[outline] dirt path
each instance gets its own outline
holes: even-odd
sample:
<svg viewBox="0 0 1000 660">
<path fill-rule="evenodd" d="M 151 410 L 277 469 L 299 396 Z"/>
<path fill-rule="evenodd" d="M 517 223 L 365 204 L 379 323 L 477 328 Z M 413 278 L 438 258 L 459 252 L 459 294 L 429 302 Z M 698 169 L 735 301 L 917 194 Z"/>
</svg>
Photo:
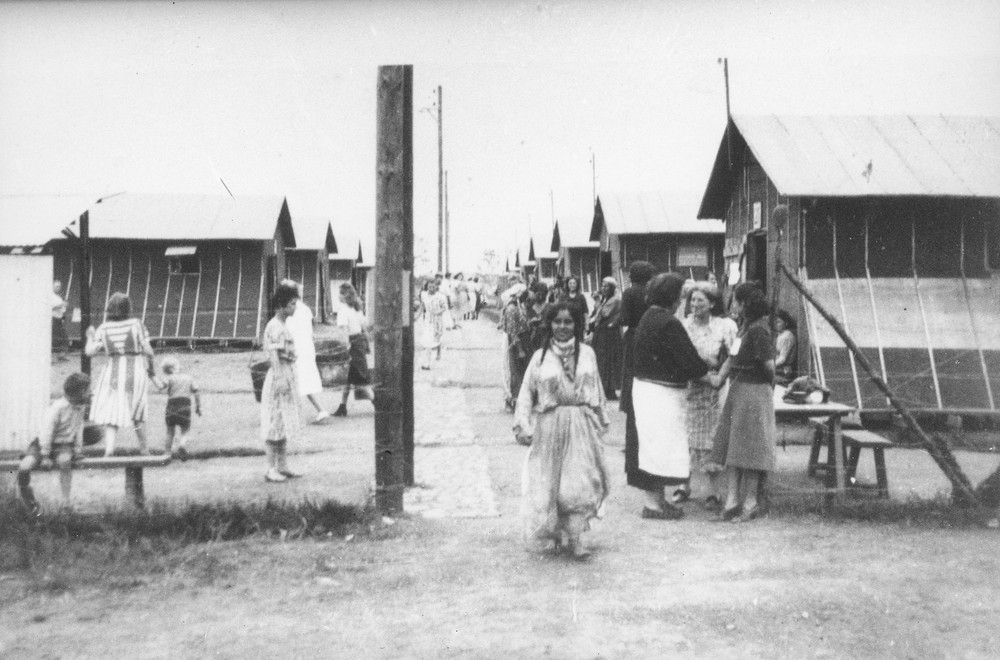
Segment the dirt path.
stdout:
<svg viewBox="0 0 1000 660">
<path fill-rule="evenodd" d="M 0 573 L 0 657 L 83 657 L 135 655 L 141 657 L 231 657 L 504 658 L 817 657 L 984 658 L 1000 656 L 1000 618 L 996 606 L 1000 577 L 997 531 L 833 522 L 809 515 L 775 515 L 748 525 L 717 523 L 693 503 L 682 522 L 641 521 L 639 495 L 624 485 L 619 437 L 612 435 L 607 452 L 617 479 L 605 519 L 591 534 L 596 555 L 585 565 L 523 551 L 517 533 L 519 471 L 524 449 L 514 444 L 494 380 L 496 355 L 487 328 L 445 352 L 452 369 L 465 369 L 460 385 L 473 445 L 483 457 L 495 511 L 483 517 L 407 517 L 353 538 L 292 542 L 262 539 L 184 547 L 165 555 L 136 548 L 107 557 L 78 559 L 72 566 L 40 567 L 35 573 Z M 188 469 L 236 477 L 247 470 L 228 460 L 189 463 Z M 308 460 L 321 465 L 328 436 L 317 430 Z M 928 488 L 921 477 L 907 472 L 902 460 L 898 482 Z M 429 379 L 429 387 L 450 387 L 448 366 Z M 343 446 L 337 456 L 346 475 L 352 450 Z M 358 434 L 363 434 L 365 412 L 358 412 Z"/>
</svg>

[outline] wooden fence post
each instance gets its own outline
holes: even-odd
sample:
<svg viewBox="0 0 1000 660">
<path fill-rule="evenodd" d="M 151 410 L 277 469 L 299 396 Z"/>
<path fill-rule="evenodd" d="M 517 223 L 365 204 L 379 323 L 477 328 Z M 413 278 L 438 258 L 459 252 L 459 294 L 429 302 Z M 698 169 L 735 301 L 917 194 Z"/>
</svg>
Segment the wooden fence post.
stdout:
<svg viewBox="0 0 1000 660">
<path fill-rule="evenodd" d="M 403 491 L 407 483 L 407 453 L 412 457 L 412 390 L 413 344 L 411 316 L 412 262 L 412 65 L 379 66 L 377 83 L 376 246 L 374 330 L 375 356 L 375 426 L 376 507 L 382 513 L 397 513 L 403 510 Z M 412 458 L 409 471 L 412 480 Z"/>
</svg>

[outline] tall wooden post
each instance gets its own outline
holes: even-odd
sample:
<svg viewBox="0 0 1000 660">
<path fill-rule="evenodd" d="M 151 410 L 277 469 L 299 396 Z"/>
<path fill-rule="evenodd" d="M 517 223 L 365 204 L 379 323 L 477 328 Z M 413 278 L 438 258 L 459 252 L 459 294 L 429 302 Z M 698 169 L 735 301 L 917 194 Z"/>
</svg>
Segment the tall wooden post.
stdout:
<svg viewBox="0 0 1000 660">
<path fill-rule="evenodd" d="M 81 372 L 87 375 L 91 374 L 91 359 L 86 354 L 85 349 L 87 341 L 87 330 L 91 324 L 90 278 L 91 260 L 89 241 L 89 211 L 84 211 L 79 220 L 80 239 L 78 258 L 78 270 L 80 274 L 79 301 L 80 308 Z"/>
<path fill-rule="evenodd" d="M 439 84 L 437 91 L 438 152 L 438 253 L 437 268 L 438 272 L 446 271 L 445 262 L 444 197 L 443 139 L 443 119 L 442 88 Z"/>
<path fill-rule="evenodd" d="M 412 474 L 413 422 L 412 417 L 413 338 L 411 301 L 413 252 L 412 217 L 413 172 L 412 153 L 412 65 L 379 66 L 377 86 L 377 144 L 375 308 L 374 313 L 375 367 L 375 430 L 376 506 L 381 513 L 401 513 L 403 506 L 403 491 L 407 483 L 407 459 Z"/>
</svg>

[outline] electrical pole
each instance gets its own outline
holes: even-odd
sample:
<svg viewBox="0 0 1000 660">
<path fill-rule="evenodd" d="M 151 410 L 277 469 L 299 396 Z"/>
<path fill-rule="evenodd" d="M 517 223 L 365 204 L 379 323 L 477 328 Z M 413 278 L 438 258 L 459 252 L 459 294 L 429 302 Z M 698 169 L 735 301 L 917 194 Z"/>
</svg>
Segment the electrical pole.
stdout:
<svg viewBox="0 0 1000 660">
<path fill-rule="evenodd" d="M 438 212 L 438 255 L 437 268 L 438 272 L 443 272 L 447 269 L 445 265 L 444 212 L 444 179 L 443 156 L 443 107 L 442 88 L 439 84 L 437 88 L 437 110 L 438 134 Z"/>
<path fill-rule="evenodd" d="M 727 151 L 729 166 L 730 170 L 733 166 L 731 140 L 729 126 L 731 121 L 730 98 L 730 92 L 728 66 L 728 58 L 722 58 L 724 73 L 724 77 L 726 101 L 726 110 L 727 124 L 726 129 Z"/>
<path fill-rule="evenodd" d="M 85 349 L 87 341 L 87 330 L 91 324 L 90 278 L 91 260 L 89 241 L 89 210 L 85 210 L 80 217 L 80 242 L 78 258 L 79 271 L 81 275 L 80 280 L 80 311 L 81 315 L 80 324 L 81 352 L 81 372 L 89 376 L 91 372 L 91 358 L 86 354 Z"/>
<path fill-rule="evenodd" d="M 444 173 L 444 244 L 444 272 L 450 272 L 450 218 L 448 204 L 448 173 L 446 170 Z"/>
<path fill-rule="evenodd" d="M 413 362 L 412 295 L 413 236 L 412 65 L 379 66 L 377 86 L 377 143 L 375 308 L 374 312 L 375 374 L 375 460 L 377 509 L 384 514 L 399 513 L 403 508 L 403 490 L 412 479 L 413 433 L 413 400 L 412 396 Z"/>
</svg>

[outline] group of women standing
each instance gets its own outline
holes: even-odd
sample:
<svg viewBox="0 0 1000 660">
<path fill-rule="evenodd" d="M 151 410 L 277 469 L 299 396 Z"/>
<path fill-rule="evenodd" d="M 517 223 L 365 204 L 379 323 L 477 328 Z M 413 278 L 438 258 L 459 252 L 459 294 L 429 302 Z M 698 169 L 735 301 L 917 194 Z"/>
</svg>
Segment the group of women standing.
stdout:
<svg viewBox="0 0 1000 660">
<path fill-rule="evenodd" d="M 630 268 L 632 286 L 601 318 L 616 316 L 625 329 L 622 349 L 625 356 L 621 406 L 626 414 L 626 472 L 628 484 L 643 491 L 642 519 L 669 520 L 684 516 L 680 504 L 689 498 L 692 468 L 706 473 L 710 484 L 706 507 L 719 510 L 721 520 L 743 522 L 759 517 L 758 489 L 766 473 L 774 469 L 774 415 L 773 410 L 774 350 L 767 322 L 768 306 L 758 285 L 744 282 L 733 291 L 732 309 L 740 324 L 715 314 L 719 309 L 718 291 L 708 283 L 694 285 L 684 296 L 685 280 L 672 272 L 651 277 L 653 268 L 643 261 Z M 530 445 L 523 472 L 522 493 L 526 537 L 533 543 L 549 543 L 581 560 L 590 554 L 580 539 L 592 519 L 601 516 L 609 485 L 601 440 L 607 427 L 604 405 L 607 398 L 595 333 L 593 349 L 583 341 L 585 320 L 575 307 L 563 301 L 548 305 L 542 324 L 543 342 L 528 357 L 516 400 L 513 431 L 519 442 Z M 508 301 L 503 326 L 508 337 L 518 337 L 523 354 L 526 331 L 516 304 Z M 724 506 L 720 500 L 717 483 L 723 471 L 728 475 Z M 676 313 L 683 303 L 691 312 L 686 318 Z M 728 395 L 719 391 L 730 382 Z"/>
</svg>

